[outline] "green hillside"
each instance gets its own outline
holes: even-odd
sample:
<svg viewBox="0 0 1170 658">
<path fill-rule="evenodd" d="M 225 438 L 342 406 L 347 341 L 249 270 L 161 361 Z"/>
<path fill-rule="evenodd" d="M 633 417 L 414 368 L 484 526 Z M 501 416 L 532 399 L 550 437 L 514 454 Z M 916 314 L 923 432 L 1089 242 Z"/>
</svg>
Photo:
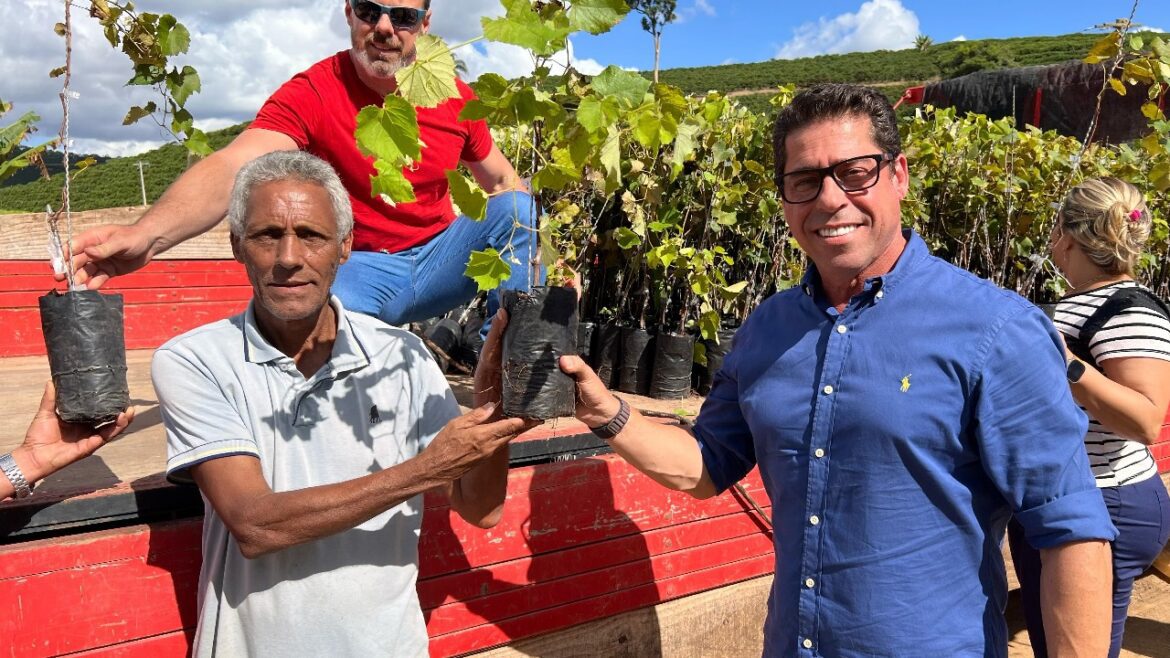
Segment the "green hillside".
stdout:
<svg viewBox="0 0 1170 658">
<path fill-rule="evenodd" d="M 1096 34 L 1074 34 L 1054 37 L 1029 37 L 941 43 L 922 50 L 881 51 L 820 56 L 791 60 L 773 60 L 755 63 L 661 70 L 660 79 L 690 94 L 704 94 L 710 90 L 726 93 L 752 91 L 759 93 L 737 94 L 734 100 L 759 113 L 770 113 L 771 90 L 782 84 L 794 83 L 801 87 L 818 82 L 855 82 L 869 84 L 882 90 L 894 102 L 907 87 L 917 85 L 956 70 L 1051 64 L 1083 57 L 1101 36 Z M 80 175 L 73 186 L 73 209 L 80 210 L 141 204 L 137 160 L 147 161 L 146 182 L 148 200 L 153 202 L 187 165 L 186 153 L 179 145 L 169 145 L 138 156 L 112 159 Z M 60 175 L 52 179 L 0 188 L 0 209 L 15 211 L 41 211 L 48 202 L 55 207 L 60 204 Z M 246 127 L 242 124 L 210 134 L 212 147 L 220 148 Z"/>
<path fill-rule="evenodd" d="M 147 166 L 144 171 L 148 202 L 154 202 L 170 184 L 187 166 L 187 151 L 179 144 L 170 144 L 136 156 L 121 158 L 111 158 L 76 175 L 71 186 L 72 210 L 79 211 L 141 204 L 141 191 L 137 161 L 143 161 Z M 48 179 L 0 188 L 0 208 L 9 211 L 39 212 L 45 209 L 46 203 L 57 209 L 61 203 L 62 175 L 58 174 Z M 212 148 L 222 148 L 245 128 L 247 124 L 241 124 L 208 134 Z"/>
</svg>

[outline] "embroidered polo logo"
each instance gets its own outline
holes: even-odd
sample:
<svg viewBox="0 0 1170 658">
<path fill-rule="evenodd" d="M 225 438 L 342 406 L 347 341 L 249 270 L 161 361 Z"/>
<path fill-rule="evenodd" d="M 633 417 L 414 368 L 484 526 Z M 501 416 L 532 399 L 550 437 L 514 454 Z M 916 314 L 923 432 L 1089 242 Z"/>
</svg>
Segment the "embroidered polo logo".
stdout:
<svg viewBox="0 0 1170 658">
<path fill-rule="evenodd" d="M 370 424 L 378 424 L 381 420 L 380 416 L 379 411 L 376 405 L 371 405 L 369 412 L 369 420 Z"/>
<path fill-rule="evenodd" d="M 908 392 L 911 386 L 911 381 L 912 374 L 908 374 L 902 378 L 901 381 L 900 392 L 904 393 Z"/>
</svg>

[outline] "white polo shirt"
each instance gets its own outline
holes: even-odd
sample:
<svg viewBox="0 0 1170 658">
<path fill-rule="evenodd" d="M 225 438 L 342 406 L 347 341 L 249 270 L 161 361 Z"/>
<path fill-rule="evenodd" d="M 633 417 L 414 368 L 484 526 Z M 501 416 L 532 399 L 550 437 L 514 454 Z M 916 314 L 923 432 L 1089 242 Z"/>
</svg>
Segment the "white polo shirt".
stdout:
<svg viewBox="0 0 1170 658">
<path fill-rule="evenodd" d="M 292 361 L 261 337 L 251 304 L 244 314 L 198 328 L 168 342 L 156 352 L 151 368 L 168 440 L 167 478 L 176 482 L 190 482 L 189 466 L 232 454 L 258 457 L 265 479 L 276 493 L 349 480 L 390 467 L 416 456 L 459 411 L 454 395 L 427 349 L 416 336 L 363 315 L 346 313 L 335 296 L 331 301 L 338 318 L 338 334 L 330 361 L 306 381 Z M 427 656 L 427 635 L 415 588 L 423 497 L 417 496 L 349 531 L 250 560 L 244 558 L 231 534 L 206 500 L 199 596 L 199 624 L 194 647 L 195 656 Z"/>
</svg>

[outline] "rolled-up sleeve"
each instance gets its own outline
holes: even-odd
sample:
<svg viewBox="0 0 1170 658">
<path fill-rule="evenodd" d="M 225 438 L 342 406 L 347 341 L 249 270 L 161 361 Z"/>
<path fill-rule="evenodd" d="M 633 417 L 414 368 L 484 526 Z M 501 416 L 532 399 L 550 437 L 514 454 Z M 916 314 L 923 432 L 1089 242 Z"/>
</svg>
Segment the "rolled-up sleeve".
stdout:
<svg viewBox="0 0 1170 658">
<path fill-rule="evenodd" d="M 1049 548 L 1078 540 L 1113 540 L 1117 534 L 1092 475 L 1084 445 L 1087 417 L 1075 404 L 1065 378 L 1063 352 L 1058 335 L 1038 308 L 1021 306 L 1006 316 L 989 332 L 981 348 L 985 356 L 979 374 L 974 412 L 976 435 L 986 473 L 1007 501 L 1034 548 Z"/>
</svg>

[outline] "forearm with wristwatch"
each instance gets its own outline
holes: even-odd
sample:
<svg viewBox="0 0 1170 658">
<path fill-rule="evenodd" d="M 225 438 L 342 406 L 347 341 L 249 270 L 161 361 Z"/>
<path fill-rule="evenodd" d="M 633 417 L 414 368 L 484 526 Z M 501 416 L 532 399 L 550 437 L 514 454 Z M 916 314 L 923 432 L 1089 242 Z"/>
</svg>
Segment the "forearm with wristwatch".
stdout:
<svg viewBox="0 0 1170 658">
<path fill-rule="evenodd" d="M 0 500 L 6 500 L 10 498 L 21 499 L 32 495 L 34 485 L 37 479 L 35 465 L 29 456 L 22 452 L 22 447 L 11 453 L 0 455 L 0 472 L 4 477 L 0 478 Z"/>
</svg>

